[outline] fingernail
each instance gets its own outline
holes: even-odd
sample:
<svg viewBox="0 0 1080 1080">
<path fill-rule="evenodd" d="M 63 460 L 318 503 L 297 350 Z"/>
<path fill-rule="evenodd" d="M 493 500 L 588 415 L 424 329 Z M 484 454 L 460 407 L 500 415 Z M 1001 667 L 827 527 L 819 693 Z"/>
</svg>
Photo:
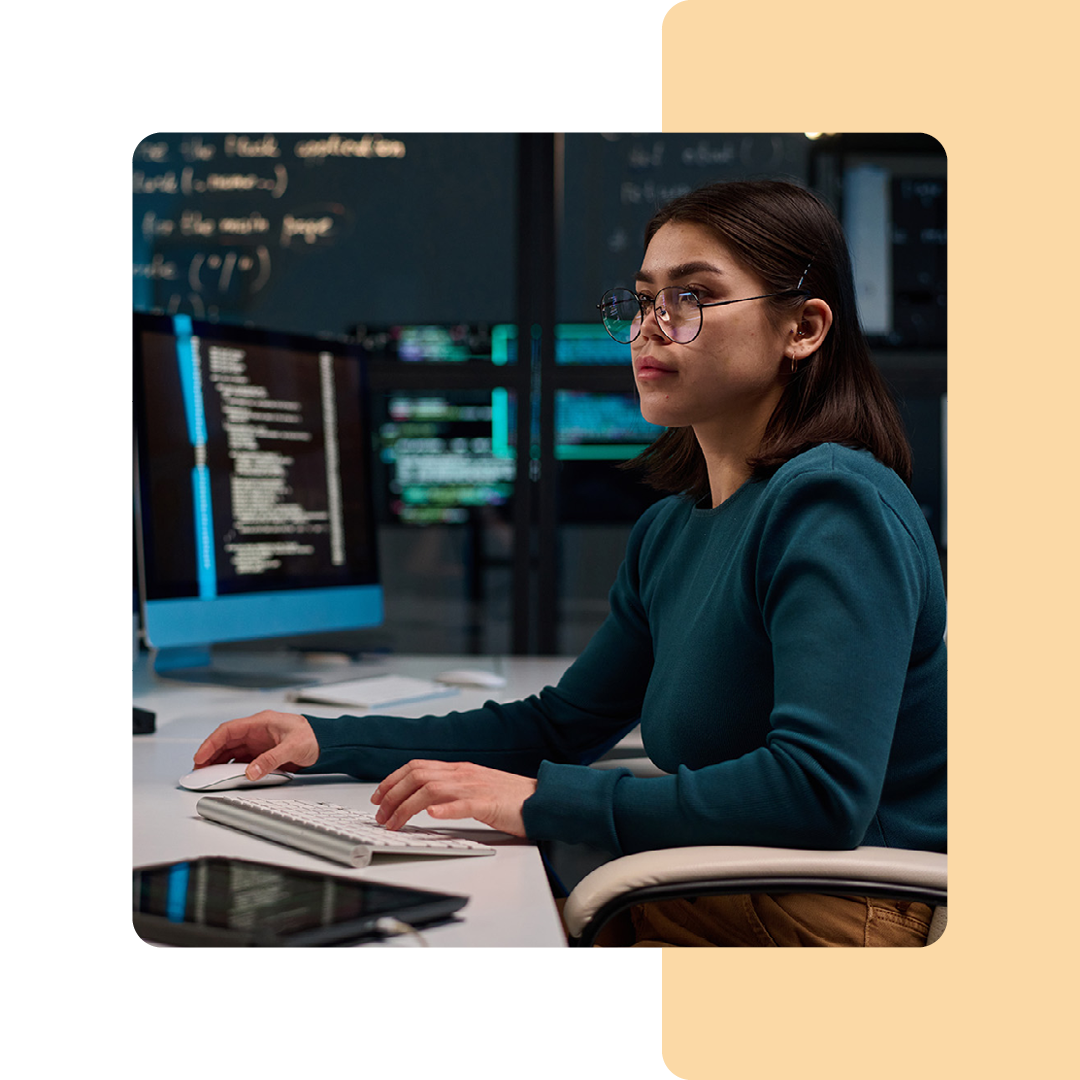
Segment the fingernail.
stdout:
<svg viewBox="0 0 1080 1080">
<path fill-rule="evenodd" d="M 247 770 L 247 777 L 252 780 L 257 780 L 261 778 L 263 774 L 263 770 L 258 765 L 252 764 Z"/>
</svg>

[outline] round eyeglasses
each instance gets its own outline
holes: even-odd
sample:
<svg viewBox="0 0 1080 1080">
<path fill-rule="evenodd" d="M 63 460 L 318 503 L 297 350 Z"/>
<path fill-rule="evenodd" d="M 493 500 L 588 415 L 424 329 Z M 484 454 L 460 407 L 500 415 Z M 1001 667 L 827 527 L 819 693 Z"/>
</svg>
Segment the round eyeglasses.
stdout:
<svg viewBox="0 0 1080 1080">
<path fill-rule="evenodd" d="M 693 291 L 674 286 L 660 290 L 653 298 L 621 287 L 607 291 L 598 306 L 606 332 L 618 343 L 629 344 L 639 336 L 644 319 L 651 305 L 660 329 L 671 341 L 683 344 L 691 342 L 700 334 L 703 319 L 702 309 L 779 296 L 797 294 L 812 295 L 799 288 L 744 298 L 708 303 L 702 303 Z"/>
</svg>

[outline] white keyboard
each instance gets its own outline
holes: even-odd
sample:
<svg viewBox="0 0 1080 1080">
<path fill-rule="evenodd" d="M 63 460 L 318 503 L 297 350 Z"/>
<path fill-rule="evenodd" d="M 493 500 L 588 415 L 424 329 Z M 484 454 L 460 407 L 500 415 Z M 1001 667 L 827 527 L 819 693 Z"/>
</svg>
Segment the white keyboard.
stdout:
<svg viewBox="0 0 1080 1080">
<path fill-rule="evenodd" d="M 234 794 L 203 796 L 196 804 L 197 811 L 204 818 L 356 868 L 369 865 L 373 853 L 391 854 L 473 856 L 495 854 L 495 848 L 480 843 L 410 826 L 393 832 L 376 822 L 375 815 L 331 804 L 291 799 L 274 799 Z"/>
</svg>

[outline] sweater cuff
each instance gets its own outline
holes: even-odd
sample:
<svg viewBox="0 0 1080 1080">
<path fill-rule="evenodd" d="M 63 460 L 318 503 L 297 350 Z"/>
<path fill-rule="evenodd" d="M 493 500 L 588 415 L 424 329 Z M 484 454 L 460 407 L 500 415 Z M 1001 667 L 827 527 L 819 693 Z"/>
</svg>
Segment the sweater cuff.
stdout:
<svg viewBox="0 0 1080 1080">
<path fill-rule="evenodd" d="M 309 723 L 319 745 L 319 757 L 315 764 L 305 767 L 301 771 L 308 774 L 344 773 L 357 776 L 358 754 L 355 732 L 351 724 L 339 722 L 341 718 L 330 718 L 304 715 Z"/>
<path fill-rule="evenodd" d="M 583 843 L 604 849 L 619 856 L 622 852 L 615 826 L 613 811 L 615 787 L 623 778 L 633 776 L 628 769 L 591 769 L 587 766 L 556 764 L 545 760 L 539 768 L 536 793 L 525 801 L 522 812 L 527 837 L 532 840 L 559 840 L 569 843 Z"/>
</svg>

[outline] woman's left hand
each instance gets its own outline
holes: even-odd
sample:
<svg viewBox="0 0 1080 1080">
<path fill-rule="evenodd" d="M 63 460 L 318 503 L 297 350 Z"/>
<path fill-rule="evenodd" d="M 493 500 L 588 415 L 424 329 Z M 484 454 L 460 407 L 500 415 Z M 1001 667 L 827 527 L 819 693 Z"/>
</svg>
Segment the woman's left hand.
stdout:
<svg viewBox="0 0 1080 1080">
<path fill-rule="evenodd" d="M 522 812 L 523 803 L 535 792 L 537 784 L 535 779 L 464 762 L 412 760 L 382 781 L 370 799 L 379 806 L 375 819 L 390 829 L 399 829 L 416 813 L 426 810 L 431 817 L 444 819 L 473 818 L 498 830 L 519 837 L 525 836 Z"/>
</svg>

